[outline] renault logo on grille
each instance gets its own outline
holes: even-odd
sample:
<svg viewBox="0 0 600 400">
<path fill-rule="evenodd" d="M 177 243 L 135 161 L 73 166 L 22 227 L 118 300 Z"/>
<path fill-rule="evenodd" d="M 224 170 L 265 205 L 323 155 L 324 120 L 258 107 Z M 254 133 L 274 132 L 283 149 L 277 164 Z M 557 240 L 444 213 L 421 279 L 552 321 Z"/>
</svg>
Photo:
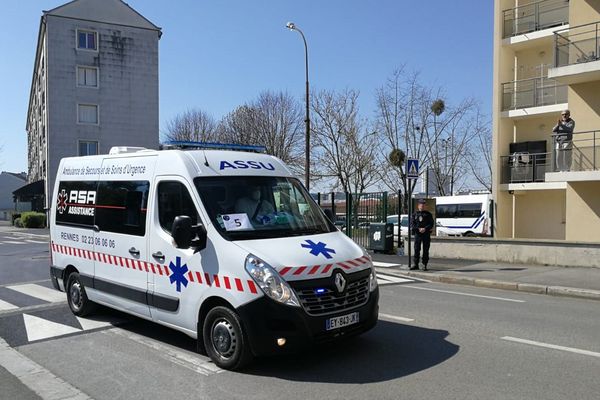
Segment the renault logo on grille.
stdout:
<svg viewBox="0 0 600 400">
<path fill-rule="evenodd" d="M 345 290 L 346 286 L 346 280 L 344 276 L 340 273 L 339 272 L 335 274 L 334 282 L 338 293 L 341 293 Z"/>
</svg>

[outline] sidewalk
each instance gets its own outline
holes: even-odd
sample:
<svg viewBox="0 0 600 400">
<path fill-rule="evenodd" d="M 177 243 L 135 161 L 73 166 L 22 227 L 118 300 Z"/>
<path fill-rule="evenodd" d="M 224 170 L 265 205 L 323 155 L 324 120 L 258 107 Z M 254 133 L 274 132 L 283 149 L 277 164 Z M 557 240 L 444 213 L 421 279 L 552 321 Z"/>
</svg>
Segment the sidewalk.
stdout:
<svg viewBox="0 0 600 400">
<path fill-rule="evenodd" d="M 428 265 L 428 271 L 408 271 L 408 258 L 404 256 L 388 255 L 376 253 L 372 255 L 374 261 L 393 264 L 398 266 L 384 268 L 377 267 L 378 272 L 397 275 L 406 275 L 438 282 L 461 284 L 499 289 L 520 291 L 532 293 L 600 300 L 600 268 L 576 267 L 565 268 L 561 267 L 515 264 L 508 264 L 470 260 L 438 259 L 431 259 Z"/>
</svg>

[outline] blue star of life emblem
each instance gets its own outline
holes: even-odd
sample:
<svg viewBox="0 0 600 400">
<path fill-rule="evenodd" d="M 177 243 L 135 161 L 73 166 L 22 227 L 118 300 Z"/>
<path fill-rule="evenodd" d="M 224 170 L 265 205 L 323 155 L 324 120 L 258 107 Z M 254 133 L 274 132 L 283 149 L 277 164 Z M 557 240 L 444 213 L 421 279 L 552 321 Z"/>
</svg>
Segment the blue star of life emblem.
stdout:
<svg viewBox="0 0 600 400">
<path fill-rule="evenodd" d="M 189 271 L 186 264 L 181 265 L 181 257 L 176 257 L 176 263 L 170 262 L 169 267 L 172 272 L 169 278 L 171 284 L 176 283 L 176 290 L 181 293 L 181 285 L 183 284 L 184 287 L 187 287 L 188 281 L 184 274 Z"/>
<path fill-rule="evenodd" d="M 310 254 L 317 256 L 322 253 L 327 259 L 331 259 L 333 257 L 329 254 L 331 253 L 335 254 L 337 252 L 333 249 L 327 248 L 325 243 L 321 242 L 315 243 L 311 240 L 306 240 L 306 243 L 301 243 L 301 247 L 310 249 Z"/>
</svg>

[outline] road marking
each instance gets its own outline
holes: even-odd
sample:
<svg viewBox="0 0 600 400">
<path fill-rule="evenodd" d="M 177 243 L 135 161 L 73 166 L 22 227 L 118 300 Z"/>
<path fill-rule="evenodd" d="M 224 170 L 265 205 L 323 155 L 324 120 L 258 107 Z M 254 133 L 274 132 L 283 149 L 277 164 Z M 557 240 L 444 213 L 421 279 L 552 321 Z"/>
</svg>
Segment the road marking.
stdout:
<svg viewBox="0 0 600 400">
<path fill-rule="evenodd" d="M 401 317 L 389 314 L 381 313 L 379 313 L 379 318 L 381 319 L 397 321 L 402 322 L 412 322 L 415 320 L 409 318 Z"/>
<path fill-rule="evenodd" d="M 196 354 L 192 354 L 177 349 L 173 347 L 141 335 L 118 328 L 102 331 L 103 334 L 113 334 L 118 335 L 155 350 L 162 358 L 202 375 L 207 376 L 225 371 L 215 365 L 208 359 Z"/>
<path fill-rule="evenodd" d="M 20 241 L 8 241 L 6 240 L 1 243 L 3 244 L 24 244 L 24 242 Z"/>
<path fill-rule="evenodd" d="M 33 297 L 46 301 L 51 302 L 59 302 L 65 300 L 65 294 L 54 289 L 49 288 L 35 284 L 23 284 L 21 285 L 6 286 L 7 288 L 27 295 Z"/>
<path fill-rule="evenodd" d="M 48 241 L 41 241 L 37 240 L 25 239 L 25 242 L 29 243 L 40 244 L 48 244 Z"/>
<path fill-rule="evenodd" d="M 45 339 L 52 337 L 60 336 L 83 331 L 80 329 L 76 328 L 51 321 L 27 314 L 22 314 L 27 336 L 29 342 Z"/>
<path fill-rule="evenodd" d="M 0 340 L 0 365 L 22 382 L 26 386 L 38 395 L 45 400 L 57 400 L 61 399 L 78 400 L 82 400 L 91 399 L 88 395 L 53 374 L 48 370 L 33 361 L 9 346 L 1 337 Z"/>
<path fill-rule="evenodd" d="M 2 311 L 18 309 L 18 306 L 16 306 L 12 304 L 7 302 L 0 299 L 0 311 Z"/>
<path fill-rule="evenodd" d="M 22 307 L 11 310 L 0 311 L 0 317 L 7 315 L 12 315 L 19 314 L 24 312 L 58 308 L 59 306 L 66 305 L 67 301 L 66 300 L 60 302 L 48 303 Z"/>
<path fill-rule="evenodd" d="M 88 318 L 76 317 L 81 326 L 83 330 L 89 330 L 111 326 L 115 324 L 124 321 L 112 321 L 114 322 L 92 319 Z"/>
<path fill-rule="evenodd" d="M 443 290 L 430 288 L 421 287 L 413 286 L 404 286 L 406 287 L 420 290 L 424 290 L 436 292 L 452 294 L 480 298 L 504 301 L 520 303 L 525 303 L 525 300 L 520 300 L 500 297 L 480 295 L 473 294 L 461 292 Z"/>
<path fill-rule="evenodd" d="M 40 279 L 42 280 L 38 280 L 23 282 L 16 282 L 4 284 L 0 284 L 0 287 L 15 286 L 27 284 L 34 284 L 39 283 L 50 282 L 50 279 Z"/>
<path fill-rule="evenodd" d="M 372 261 L 372 262 L 375 267 L 388 268 L 392 267 L 401 266 L 401 264 L 388 263 L 376 261 Z"/>
<path fill-rule="evenodd" d="M 580 349 L 569 347 L 557 345 L 550 344 L 542 342 L 535 341 L 507 336 L 501 338 L 502 340 L 531 345 L 546 348 L 557 350 L 570 352 L 578 354 L 586 355 L 600 358 L 600 353 L 587 350 Z"/>
<path fill-rule="evenodd" d="M 413 282 L 415 280 L 411 279 L 402 278 L 394 276 L 381 274 L 377 274 L 377 280 L 378 284 L 383 286 L 386 285 L 391 285 L 400 283 Z"/>
</svg>

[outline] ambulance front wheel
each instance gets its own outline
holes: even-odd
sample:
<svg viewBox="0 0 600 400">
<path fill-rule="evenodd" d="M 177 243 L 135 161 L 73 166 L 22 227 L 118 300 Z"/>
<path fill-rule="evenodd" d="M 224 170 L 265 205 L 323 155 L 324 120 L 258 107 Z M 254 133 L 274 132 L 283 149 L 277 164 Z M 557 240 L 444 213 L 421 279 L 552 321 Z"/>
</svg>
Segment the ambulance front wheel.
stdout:
<svg viewBox="0 0 600 400">
<path fill-rule="evenodd" d="M 239 316 L 235 312 L 228 308 L 221 306 L 217 306 L 209 311 L 205 319 L 203 327 L 203 332 L 204 346 L 208 355 L 217 366 L 224 369 L 233 370 L 239 369 L 246 365 L 252 359 L 252 355 L 246 334 L 243 329 Z"/>
<path fill-rule="evenodd" d="M 66 290 L 69 307 L 76 316 L 84 316 L 93 312 L 97 305 L 89 300 L 85 291 L 85 288 L 81 282 L 79 274 L 74 272 L 69 275 L 67 281 Z"/>
</svg>

